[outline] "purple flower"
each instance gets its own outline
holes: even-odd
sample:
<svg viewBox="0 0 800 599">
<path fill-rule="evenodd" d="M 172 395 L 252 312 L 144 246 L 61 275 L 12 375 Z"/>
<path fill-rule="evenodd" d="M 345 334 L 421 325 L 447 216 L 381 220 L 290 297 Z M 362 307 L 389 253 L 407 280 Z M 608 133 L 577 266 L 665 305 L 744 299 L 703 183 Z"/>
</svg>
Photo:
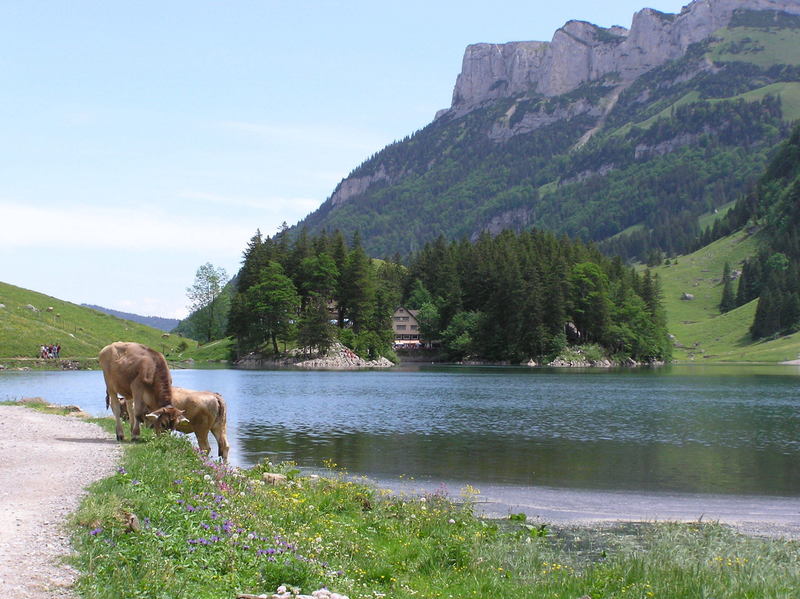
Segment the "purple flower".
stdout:
<svg viewBox="0 0 800 599">
<path fill-rule="evenodd" d="M 90 535 L 95 536 L 101 533 L 102 533 L 103 529 L 104 528 L 98 527 L 89 532 Z"/>
<path fill-rule="evenodd" d="M 127 474 L 127 472 L 125 468 L 123 467 L 119 467 L 117 470 L 118 473 L 121 474 Z"/>
<path fill-rule="evenodd" d="M 134 479 L 130 481 L 132 485 L 137 485 L 141 484 L 141 481 L 136 479 Z"/>
<path fill-rule="evenodd" d="M 183 480 L 181 479 L 177 479 L 173 481 L 173 484 L 179 485 L 183 484 Z"/>
<path fill-rule="evenodd" d="M 209 530 L 211 526 L 206 523 L 200 523 L 200 527 L 201 527 L 206 530 Z"/>
</svg>

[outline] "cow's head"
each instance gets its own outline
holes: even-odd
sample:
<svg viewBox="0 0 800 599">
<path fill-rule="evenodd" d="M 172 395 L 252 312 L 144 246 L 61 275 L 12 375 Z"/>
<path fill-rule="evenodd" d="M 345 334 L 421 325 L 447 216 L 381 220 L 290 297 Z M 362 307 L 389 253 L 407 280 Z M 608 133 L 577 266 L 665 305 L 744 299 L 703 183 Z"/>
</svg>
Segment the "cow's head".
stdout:
<svg viewBox="0 0 800 599">
<path fill-rule="evenodd" d="M 168 405 L 145 415 L 145 420 L 157 430 L 177 430 L 183 432 L 192 432 L 191 423 L 184 415 L 184 411 L 169 405 Z"/>
</svg>

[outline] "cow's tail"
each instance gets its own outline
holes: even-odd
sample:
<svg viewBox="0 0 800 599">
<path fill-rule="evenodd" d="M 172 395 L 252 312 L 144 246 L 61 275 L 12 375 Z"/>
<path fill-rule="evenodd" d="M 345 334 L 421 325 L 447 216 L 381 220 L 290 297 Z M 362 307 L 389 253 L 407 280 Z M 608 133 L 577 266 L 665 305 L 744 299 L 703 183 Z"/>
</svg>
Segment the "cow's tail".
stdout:
<svg viewBox="0 0 800 599">
<path fill-rule="evenodd" d="M 219 393 L 215 393 L 217 401 L 218 407 L 218 420 L 225 425 L 226 421 L 226 405 L 224 400 Z"/>
</svg>

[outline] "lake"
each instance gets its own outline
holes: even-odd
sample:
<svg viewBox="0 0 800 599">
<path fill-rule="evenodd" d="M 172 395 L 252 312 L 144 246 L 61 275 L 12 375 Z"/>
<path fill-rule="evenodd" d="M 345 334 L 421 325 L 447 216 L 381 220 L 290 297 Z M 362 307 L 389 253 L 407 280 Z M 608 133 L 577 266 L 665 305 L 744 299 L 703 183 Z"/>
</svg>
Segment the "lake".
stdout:
<svg viewBox="0 0 800 599">
<path fill-rule="evenodd" d="M 793 366 L 712 366 L 706 365 L 632 371 L 439 366 L 406 367 L 387 371 L 304 371 L 174 370 L 175 385 L 222 392 L 229 406 L 228 430 L 232 463 L 246 467 L 262 460 L 292 460 L 302 467 L 321 470 L 329 460 L 351 472 L 380 480 L 413 480 L 428 484 L 491 486 L 607 491 L 800 497 L 800 368 Z M 102 376 L 100 371 L 65 372 L 1 371 L 0 401 L 38 395 L 53 403 L 76 404 L 96 415 L 106 414 Z"/>
</svg>

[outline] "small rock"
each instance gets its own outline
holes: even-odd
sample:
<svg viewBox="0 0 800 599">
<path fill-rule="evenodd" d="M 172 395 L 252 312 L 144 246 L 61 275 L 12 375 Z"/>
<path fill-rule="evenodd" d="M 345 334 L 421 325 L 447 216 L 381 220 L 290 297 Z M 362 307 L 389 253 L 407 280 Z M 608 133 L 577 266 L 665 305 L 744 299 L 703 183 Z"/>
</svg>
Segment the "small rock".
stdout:
<svg viewBox="0 0 800 599">
<path fill-rule="evenodd" d="M 126 526 L 128 532 L 140 532 L 140 525 L 138 517 L 132 513 L 128 513 L 127 516 Z"/>
<path fill-rule="evenodd" d="M 282 484 L 287 481 L 287 477 L 282 474 L 266 472 L 262 474 L 262 479 L 269 484 L 276 485 Z"/>
</svg>

